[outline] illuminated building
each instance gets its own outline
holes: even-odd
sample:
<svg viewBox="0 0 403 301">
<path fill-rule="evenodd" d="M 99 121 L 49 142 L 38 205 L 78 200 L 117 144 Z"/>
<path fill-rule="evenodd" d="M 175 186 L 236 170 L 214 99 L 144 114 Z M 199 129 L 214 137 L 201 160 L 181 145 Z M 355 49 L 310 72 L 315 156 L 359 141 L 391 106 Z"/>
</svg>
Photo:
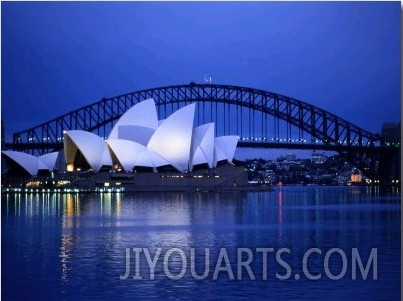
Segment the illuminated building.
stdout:
<svg viewBox="0 0 403 301">
<path fill-rule="evenodd" d="M 107 140 L 103 140 L 95 134 L 83 131 L 65 131 L 64 147 L 66 164 L 77 166 L 81 164 L 84 168 L 99 171 L 102 166 L 116 166 L 130 172 L 134 167 L 146 167 L 154 169 L 164 166 L 171 166 L 180 172 L 191 171 L 195 165 L 206 164 L 211 168 L 216 167 L 219 161 L 225 160 L 231 163 L 233 158 L 239 136 L 232 136 L 214 137 L 214 122 L 193 128 L 195 109 L 195 103 L 186 106 L 174 112 L 164 120 L 158 120 L 156 107 L 153 99 L 148 99 L 135 105 L 123 114 L 111 131 Z"/>
<path fill-rule="evenodd" d="M 36 176 L 40 170 L 52 171 L 54 169 L 59 152 L 54 152 L 43 155 L 38 157 L 21 152 L 13 151 L 2 151 L 2 155 L 12 164 L 16 165 L 25 172 L 32 176 Z"/>
<path fill-rule="evenodd" d="M 64 130 L 64 151 L 65 167 L 67 171 L 86 171 L 91 170 L 98 173 L 101 169 L 108 169 L 123 170 L 128 172 L 138 167 L 151 168 L 154 172 L 160 167 L 170 167 L 179 172 L 193 171 L 195 165 L 205 165 L 213 169 L 221 161 L 232 162 L 239 137 L 235 136 L 214 137 L 214 123 L 205 124 L 194 128 L 195 103 L 186 106 L 174 112 L 164 120 L 158 120 L 156 107 L 153 99 L 148 99 L 138 103 L 125 112 L 115 124 L 106 140 L 93 133 L 80 130 Z M 24 153 L 4 151 L 3 154 L 26 170 L 30 175 L 35 176 L 39 169 L 53 170 L 57 159 L 57 152 L 38 157 L 32 156 Z"/>
</svg>

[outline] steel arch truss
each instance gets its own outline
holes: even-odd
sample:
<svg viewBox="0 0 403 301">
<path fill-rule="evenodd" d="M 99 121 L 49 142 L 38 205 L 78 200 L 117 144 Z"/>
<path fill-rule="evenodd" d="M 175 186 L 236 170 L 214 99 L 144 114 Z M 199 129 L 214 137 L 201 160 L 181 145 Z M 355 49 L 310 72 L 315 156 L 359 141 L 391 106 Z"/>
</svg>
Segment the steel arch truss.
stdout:
<svg viewBox="0 0 403 301">
<path fill-rule="evenodd" d="M 181 85 L 147 89 L 121 95 L 105 99 L 81 108 L 27 130 L 13 134 L 13 148 L 32 152 L 37 151 L 43 153 L 61 146 L 63 141 L 63 131 L 75 129 L 94 132 L 101 136 L 106 138 L 107 131 L 120 116 L 128 109 L 140 101 L 153 97 L 158 107 L 165 107 L 169 104 L 188 104 L 196 101 L 200 102 L 221 103 L 259 112 L 266 115 L 270 115 L 309 134 L 319 140 L 324 149 L 332 149 L 343 153 L 358 166 L 374 173 L 376 166 L 376 150 L 380 145 L 380 137 L 361 128 L 331 113 L 302 101 L 282 95 L 262 90 L 244 87 L 235 86 L 192 83 L 188 85 Z M 250 145 L 257 144 L 250 141 Z M 224 124 L 226 123 L 224 114 Z M 242 133 L 232 133 L 240 135 Z"/>
</svg>

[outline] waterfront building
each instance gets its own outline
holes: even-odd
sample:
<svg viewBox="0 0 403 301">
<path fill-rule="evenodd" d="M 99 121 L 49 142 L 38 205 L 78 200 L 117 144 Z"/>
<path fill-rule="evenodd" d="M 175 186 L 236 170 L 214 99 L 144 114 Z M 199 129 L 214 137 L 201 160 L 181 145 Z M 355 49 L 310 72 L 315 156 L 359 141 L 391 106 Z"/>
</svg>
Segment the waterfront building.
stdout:
<svg viewBox="0 0 403 301">
<path fill-rule="evenodd" d="M 381 134 L 381 138 L 382 144 L 386 145 L 387 146 L 392 145 L 396 145 L 396 146 L 400 145 L 401 139 L 401 124 L 400 122 L 398 123 L 385 123 L 382 125 Z"/>
<path fill-rule="evenodd" d="M 7 165 L 8 172 L 15 175 L 24 174 L 28 174 L 32 176 L 36 176 L 39 171 L 53 171 L 55 167 L 56 161 L 59 155 L 59 152 L 54 152 L 50 153 L 37 157 L 26 153 L 14 151 L 2 151 L 2 156 L 5 160 Z"/>
<path fill-rule="evenodd" d="M 292 153 L 287 153 L 285 157 L 287 161 L 296 161 L 297 157 L 296 158 L 296 154 Z"/>
<path fill-rule="evenodd" d="M 314 164 L 321 164 L 325 162 L 327 158 L 327 157 L 324 152 L 318 152 L 314 151 L 311 156 L 311 163 Z"/>
<path fill-rule="evenodd" d="M 64 148 L 62 152 L 65 162 L 65 171 L 91 171 L 98 172 L 105 169 L 129 172 L 136 168 L 147 168 L 155 172 L 160 168 L 171 168 L 178 172 L 191 172 L 197 166 L 204 166 L 208 168 L 216 168 L 221 161 L 232 162 L 239 137 L 235 136 L 214 137 L 214 122 L 194 127 L 195 103 L 186 106 L 174 112 L 164 120 L 159 120 L 155 103 L 152 98 L 138 103 L 125 112 L 116 123 L 106 140 L 93 133 L 80 130 L 64 130 Z M 11 167 L 22 170 L 32 176 L 36 176 L 40 170 L 54 171 L 60 153 L 56 152 L 37 157 L 24 153 L 13 151 L 3 151 L 2 155 L 6 158 Z"/>
</svg>

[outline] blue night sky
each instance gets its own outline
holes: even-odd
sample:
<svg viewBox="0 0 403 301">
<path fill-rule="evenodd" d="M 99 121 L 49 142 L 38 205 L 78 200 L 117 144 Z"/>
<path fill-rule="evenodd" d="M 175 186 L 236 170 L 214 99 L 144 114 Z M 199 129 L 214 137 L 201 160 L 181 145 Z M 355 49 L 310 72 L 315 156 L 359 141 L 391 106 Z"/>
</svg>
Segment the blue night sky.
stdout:
<svg viewBox="0 0 403 301">
<path fill-rule="evenodd" d="M 205 74 L 211 74 L 213 83 L 247 86 L 284 94 L 318 106 L 372 132 L 379 132 L 384 121 L 400 122 L 400 2 L 289 2 L 168 2 L 61 2 L 1 2 L 1 108 L 8 141 L 13 132 L 20 131 L 101 99 L 141 89 L 178 84 L 187 84 L 192 81 L 201 83 Z"/>
</svg>

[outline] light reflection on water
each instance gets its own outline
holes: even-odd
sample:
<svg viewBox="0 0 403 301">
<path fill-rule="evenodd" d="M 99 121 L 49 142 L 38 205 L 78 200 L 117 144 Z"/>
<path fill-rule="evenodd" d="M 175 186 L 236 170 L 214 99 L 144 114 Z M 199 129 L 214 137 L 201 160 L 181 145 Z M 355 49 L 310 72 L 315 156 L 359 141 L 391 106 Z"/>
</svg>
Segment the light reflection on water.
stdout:
<svg viewBox="0 0 403 301">
<path fill-rule="evenodd" d="M 400 295 L 400 195 L 396 193 L 384 195 L 377 190 L 363 187 L 313 187 L 283 187 L 272 192 L 187 193 L 85 194 L 11 194 L 2 196 L 2 296 L 4 300 L 27 299 L 55 300 L 66 299 L 70 300 L 102 298 L 112 300 L 119 298 L 144 299 L 160 298 L 216 300 L 253 299 L 301 299 L 314 300 L 351 298 L 352 291 L 356 299 L 398 299 Z M 289 248 L 293 256 L 285 257 L 296 272 L 301 273 L 301 260 L 304 252 L 313 247 L 322 249 L 323 253 L 332 248 L 342 248 L 350 259 L 351 248 L 358 248 L 366 257 L 372 248 L 378 248 L 378 280 L 351 280 L 351 267 L 343 280 L 333 281 L 324 277 L 317 282 L 302 278 L 280 281 L 274 277 L 276 272 L 283 274 L 285 269 L 272 260 L 269 265 L 270 277 L 262 282 L 262 258 L 256 256 L 251 266 L 258 280 L 252 281 L 246 276 L 242 281 L 230 280 L 224 272 L 218 280 L 212 280 L 216 258 L 221 248 L 227 248 L 236 275 L 236 251 L 238 247 L 251 248 Z M 157 266 L 154 280 L 149 279 L 149 269 L 143 256 L 140 269 L 145 278 L 139 281 L 118 279 L 125 272 L 125 249 L 134 247 L 148 248 L 153 255 L 158 247 L 163 249 L 162 257 L 169 248 L 179 248 L 189 255 L 191 248 L 195 248 L 200 260 L 195 262 L 200 275 L 204 268 L 204 248 L 210 249 L 211 265 L 209 276 L 203 281 L 193 279 L 188 271 L 182 279 L 174 281 L 167 278 L 161 266 Z M 172 256 L 172 273 L 180 271 L 181 267 L 178 257 Z M 319 273 L 321 267 L 320 262 L 313 261 L 312 272 Z M 342 264 L 336 259 L 332 264 L 336 271 Z"/>
</svg>

